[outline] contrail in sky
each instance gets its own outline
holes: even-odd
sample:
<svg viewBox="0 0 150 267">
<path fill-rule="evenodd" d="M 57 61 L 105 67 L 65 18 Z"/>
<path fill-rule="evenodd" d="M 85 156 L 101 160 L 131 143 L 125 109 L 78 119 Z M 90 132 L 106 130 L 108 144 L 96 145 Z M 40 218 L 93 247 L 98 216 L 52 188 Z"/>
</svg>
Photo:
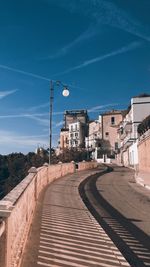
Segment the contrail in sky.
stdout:
<svg viewBox="0 0 150 267">
<path fill-rule="evenodd" d="M 0 64 L 0 68 L 3 69 L 18 73 L 29 76 L 34 78 L 41 79 L 47 81 L 51 82 L 50 81 L 52 80 L 53 82 L 57 82 L 57 81 L 43 76 L 39 75 L 29 72 L 28 72 L 18 69 L 10 67 L 9 66 Z M 67 86 L 78 89 L 83 90 L 85 89 L 77 86 L 74 86 L 74 85 L 63 82 L 64 85 L 68 84 L 67 85 Z"/>
<path fill-rule="evenodd" d="M 3 69 L 9 70 L 14 72 L 30 76 L 36 78 L 48 81 L 49 81 L 51 80 L 46 77 L 38 75 L 28 72 L 14 68 L 10 67 L 9 66 L 0 64 L 0 68 Z"/>
<path fill-rule="evenodd" d="M 94 63 L 99 62 L 108 58 L 111 57 L 121 54 L 125 53 L 129 51 L 133 50 L 141 45 L 141 42 L 132 42 L 132 43 L 117 50 L 101 56 L 84 61 L 83 63 L 74 67 L 68 69 L 64 71 L 53 75 L 53 76 L 62 75 L 69 73 L 75 70 L 83 68 Z"/>
<path fill-rule="evenodd" d="M 89 18 L 92 24 L 82 33 L 75 39 L 71 42 L 65 46 L 59 49 L 55 54 L 48 56 L 42 59 L 52 59 L 57 58 L 66 54 L 72 49 L 95 36 L 103 32 L 101 25 L 107 25 L 121 30 L 131 34 L 146 41 L 150 42 L 150 32 L 149 25 L 145 25 L 141 22 L 132 16 L 128 14 L 125 10 L 121 8 L 116 4 L 112 1 L 104 0 L 78 0 L 78 4 L 76 0 L 69 1 L 65 0 L 61 1 L 57 1 L 57 5 L 66 9 L 72 14 L 72 13 L 76 14 L 77 13 L 84 16 Z M 56 3 L 56 0 L 46 0 L 48 1 Z"/>
<path fill-rule="evenodd" d="M 4 98 L 5 97 L 16 92 L 17 91 L 19 90 L 16 89 L 14 90 L 4 91 L 0 91 L 0 99 Z"/>
</svg>

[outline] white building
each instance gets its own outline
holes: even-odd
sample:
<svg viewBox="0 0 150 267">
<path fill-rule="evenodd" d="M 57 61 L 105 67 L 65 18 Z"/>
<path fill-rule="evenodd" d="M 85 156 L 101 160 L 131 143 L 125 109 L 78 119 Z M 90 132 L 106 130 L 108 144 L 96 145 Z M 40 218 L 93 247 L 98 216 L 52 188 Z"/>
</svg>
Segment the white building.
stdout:
<svg viewBox="0 0 150 267">
<path fill-rule="evenodd" d="M 132 166 L 136 168 L 136 167 L 138 163 L 138 151 L 137 153 L 138 136 L 137 127 L 143 120 L 146 117 L 150 114 L 150 96 L 145 96 L 140 95 L 142 96 L 133 97 L 131 100 L 131 104 L 125 117 L 120 125 L 119 133 L 120 139 L 120 149 L 121 163 L 122 163 L 126 166 Z"/>
<path fill-rule="evenodd" d="M 102 137 L 101 126 L 101 124 L 99 120 L 95 120 L 97 121 L 93 121 L 89 123 L 89 133 L 88 137 L 85 138 L 85 146 L 87 149 L 94 150 L 97 146 L 98 148 L 99 142 L 99 141 Z"/>
<path fill-rule="evenodd" d="M 79 122 L 71 123 L 69 125 L 69 148 L 80 148 L 85 147 L 85 141 L 86 129 L 86 125 L 78 121 Z"/>
</svg>

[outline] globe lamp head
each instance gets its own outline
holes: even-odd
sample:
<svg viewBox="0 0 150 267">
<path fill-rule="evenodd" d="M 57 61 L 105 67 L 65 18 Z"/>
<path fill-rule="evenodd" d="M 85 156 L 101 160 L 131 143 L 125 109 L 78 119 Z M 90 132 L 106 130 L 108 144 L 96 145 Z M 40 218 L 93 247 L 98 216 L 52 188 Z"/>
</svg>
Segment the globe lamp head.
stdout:
<svg viewBox="0 0 150 267">
<path fill-rule="evenodd" d="M 63 93 L 62 91 L 62 95 L 65 97 L 68 97 L 69 95 L 69 90 L 66 88 L 68 87 L 64 88 Z"/>
</svg>

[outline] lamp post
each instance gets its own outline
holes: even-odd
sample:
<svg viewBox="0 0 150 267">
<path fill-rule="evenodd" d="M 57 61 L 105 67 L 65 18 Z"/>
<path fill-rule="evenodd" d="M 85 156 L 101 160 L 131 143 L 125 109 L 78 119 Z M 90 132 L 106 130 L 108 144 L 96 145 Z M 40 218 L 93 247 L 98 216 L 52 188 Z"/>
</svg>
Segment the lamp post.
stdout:
<svg viewBox="0 0 150 267">
<path fill-rule="evenodd" d="M 63 88 L 62 95 L 65 97 L 69 96 L 69 91 L 67 86 L 65 85 L 60 81 L 55 81 L 51 80 L 50 83 L 50 117 L 49 132 L 49 165 L 51 164 L 52 154 L 52 150 L 51 152 L 52 148 L 52 122 L 53 108 L 54 92 L 54 87 L 55 85 L 60 86 L 64 87 Z"/>
</svg>

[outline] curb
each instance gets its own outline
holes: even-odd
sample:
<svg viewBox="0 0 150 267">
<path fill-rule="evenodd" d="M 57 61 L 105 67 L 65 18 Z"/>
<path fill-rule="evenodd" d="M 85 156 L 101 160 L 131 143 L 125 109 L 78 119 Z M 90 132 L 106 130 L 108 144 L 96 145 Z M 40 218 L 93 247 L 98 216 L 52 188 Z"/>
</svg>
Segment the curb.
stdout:
<svg viewBox="0 0 150 267">
<path fill-rule="evenodd" d="M 150 185 L 144 183 L 144 180 L 142 178 L 138 177 L 139 178 L 135 178 L 137 184 L 138 184 L 149 190 L 150 190 Z"/>
</svg>

